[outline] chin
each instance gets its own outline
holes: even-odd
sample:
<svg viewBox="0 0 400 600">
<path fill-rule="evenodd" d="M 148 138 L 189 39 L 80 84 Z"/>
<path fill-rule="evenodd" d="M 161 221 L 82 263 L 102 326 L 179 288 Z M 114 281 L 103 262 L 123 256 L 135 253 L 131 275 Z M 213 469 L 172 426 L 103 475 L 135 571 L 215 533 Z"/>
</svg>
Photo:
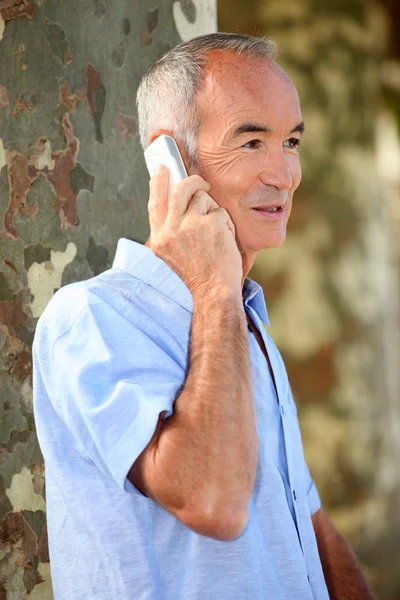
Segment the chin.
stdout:
<svg viewBox="0 0 400 600">
<path fill-rule="evenodd" d="M 285 232 L 281 232 L 274 235 L 269 236 L 265 241 L 264 245 L 263 245 L 262 249 L 273 248 L 282 245 L 286 238 L 286 230 Z"/>
<path fill-rule="evenodd" d="M 275 232 L 268 235 L 259 240 L 255 240 L 254 237 L 246 240 L 243 244 L 237 239 L 238 246 L 241 253 L 254 253 L 270 248 L 274 248 L 282 245 L 286 238 L 286 231 L 284 232 Z"/>
</svg>

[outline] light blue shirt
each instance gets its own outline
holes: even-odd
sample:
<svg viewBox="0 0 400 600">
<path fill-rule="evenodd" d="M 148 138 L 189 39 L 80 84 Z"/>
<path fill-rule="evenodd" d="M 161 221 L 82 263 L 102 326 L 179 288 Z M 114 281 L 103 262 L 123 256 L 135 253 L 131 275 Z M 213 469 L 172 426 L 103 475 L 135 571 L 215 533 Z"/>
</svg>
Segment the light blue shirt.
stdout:
<svg viewBox="0 0 400 600">
<path fill-rule="evenodd" d="M 126 478 L 130 468 L 152 437 L 161 411 L 172 415 L 174 403 L 186 378 L 193 300 L 185 284 L 150 248 L 121 238 L 112 268 L 92 279 L 64 286 L 55 294 L 39 320 L 33 346 L 34 366 L 34 408 L 38 437 L 45 461 L 47 514 L 51 571 L 56 600 L 329 600 L 310 516 L 321 506 L 318 495 L 305 463 L 295 407 L 282 358 L 262 324 L 269 324 L 261 287 L 247 278 L 243 289 L 244 305 L 262 335 L 276 380 L 276 393 L 266 360 L 251 330 L 248 334 L 259 442 L 257 476 L 249 505 L 247 525 L 241 535 L 233 541 L 221 542 L 196 534 L 151 500 L 142 495 Z"/>
</svg>

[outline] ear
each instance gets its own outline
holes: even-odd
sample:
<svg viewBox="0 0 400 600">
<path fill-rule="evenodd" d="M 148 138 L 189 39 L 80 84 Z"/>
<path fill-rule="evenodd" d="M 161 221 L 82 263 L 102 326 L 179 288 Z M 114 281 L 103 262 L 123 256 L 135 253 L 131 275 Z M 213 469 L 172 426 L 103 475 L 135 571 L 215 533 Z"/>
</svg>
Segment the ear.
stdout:
<svg viewBox="0 0 400 600">
<path fill-rule="evenodd" d="M 177 144 L 185 166 L 187 172 L 189 173 L 189 169 L 190 163 L 188 154 L 186 149 L 184 145 L 179 141 L 174 138 Z M 149 139 L 150 144 L 156 140 L 159 136 L 163 134 L 168 136 L 173 137 L 172 132 L 167 130 L 159 129 L 152 132 Z"/>
</svg>

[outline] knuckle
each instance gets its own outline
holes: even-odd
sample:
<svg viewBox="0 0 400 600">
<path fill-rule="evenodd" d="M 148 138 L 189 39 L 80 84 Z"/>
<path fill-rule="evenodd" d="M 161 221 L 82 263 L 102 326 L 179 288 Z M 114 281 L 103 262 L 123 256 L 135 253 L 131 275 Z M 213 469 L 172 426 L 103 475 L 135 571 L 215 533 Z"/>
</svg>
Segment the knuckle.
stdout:
<svg viewBox="0 0 400 600">
<path fill-rule="evenodd" d="M 205 182 L 204 178 L 201 175 L 197 174 L 193 174 L 195 175 L 191 175 L 186 179 L 188 179 L 194 182 L 198 181 L 199 182 Z"/>
<path fill-rule="evenodd" d="M 204 197 L 205 196 L 205 192 L 202 190 L 197 190 L 194 194 L 193 193 L 192 200 L 202 200 Z"/>
<path fill-rule="evenodd" d="M 152 249 L 154 253 L 158 256 L 162 255 L 164 250 L 168 245 L 168 236 L 159 234 L 157 235 L 152 236 Z"/>
<path fill-rule="evenodd" d="M 218 209 L 216 209 L 217 214 L 222 216 L 224 217 L 229 216 L 227 211 L 226 209 L 222 207 L 218 207 Z"/>
</svg>

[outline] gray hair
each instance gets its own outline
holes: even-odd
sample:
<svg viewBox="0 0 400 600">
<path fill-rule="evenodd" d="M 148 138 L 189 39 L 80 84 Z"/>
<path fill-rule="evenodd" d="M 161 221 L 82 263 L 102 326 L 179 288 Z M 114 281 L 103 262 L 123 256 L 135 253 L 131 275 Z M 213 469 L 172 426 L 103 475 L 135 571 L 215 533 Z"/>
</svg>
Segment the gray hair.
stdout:
<svg viewBox="0 0 400 600">
<path fill-rule="evenodd" d="M 258 38 L 240 34 L 226 33 L 213 33 L 200 36 L 181 43 L 169 51 L 151 66 L 139 85 L 136 102 L 138 111 L 140 140 L 144 150 L 148 147 L 151 133 L 157 129 L 165 129 L 171 131 L 174 138 L 185 145 L 191 164 L 196 162 L 197 136 L 201 121 L 196 105 L 195 98 L 206 62 L 206 54 L 213 50 L 229 50 L 241 55 L 257 58 L 275 59 L 277 54 L 276 44 L 269 38 Z"/>
</svg>

